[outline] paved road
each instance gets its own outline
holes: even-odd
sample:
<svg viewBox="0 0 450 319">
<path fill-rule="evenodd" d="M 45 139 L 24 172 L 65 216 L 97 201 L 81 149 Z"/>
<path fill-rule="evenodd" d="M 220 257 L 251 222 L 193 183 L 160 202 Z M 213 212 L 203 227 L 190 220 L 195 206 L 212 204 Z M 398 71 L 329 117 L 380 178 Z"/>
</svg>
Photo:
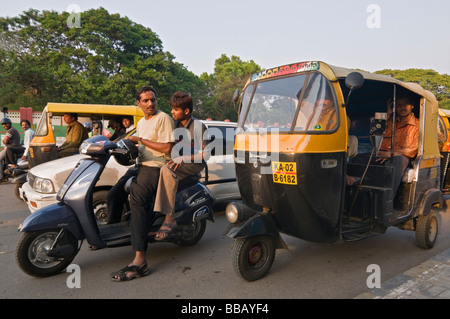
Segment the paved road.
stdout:
<svg viewBox="0 0 450 319">
<path fill-rule="evenodd" d="M 328 245 L 311 243 L 285 236 L 289 250 L 278 250 L 274 264 L 268 276 L 256 282 L 250 283 L 244 281 L 237 276 L 231 266 L 231 252 L 232 240 L 222 235 L 227 225 L 224 215 L 216 216 L 216 223 L 209 223 L 204 237 L 196 246 L 184 248 L 173 245 L 160 243 L 149 246 L 149 262 L 152 272 L 150 276 L 123 283 L 112 282 L 109 278 L 109 273 L 122 267 L 131 261 L 132 255 L 130 247 L 113 248 L 90 252 L 85 242 L 74 262 L 81 268 L 81 288 L 68 288 L 67 283 L 70 274 L 64 273 L 50 278 L 40 279 L 30 277 L 19 270 L 15 263 L 14 255 L 15 247 L 20 235 L 16 229 L 20 221 L 27 215 L 26 205 L 17 201 L 13 195 L 11 185 L 0 185 L 0 264 L 2 271 L 0 278 L 0 298 L 69 298 L 73 299 L 108 298 L 222 299 L 323 298 L 353 298 L 369 290 L 366 283 L 369 274 L 366 268 L 372 264 L 380 265 L 382 285 L 391 278 L 427 260 L 433 256 L 450 248 L 450 215 L 439 211 L 438 216 L 441 228 L 436 246 L 431 250 L 423 250 L 416 246 L 414 232 L 390 228 L 386 234 L 357 242 Z M 9 186 L 12 193 L 7 194 Z"/>
</svg>

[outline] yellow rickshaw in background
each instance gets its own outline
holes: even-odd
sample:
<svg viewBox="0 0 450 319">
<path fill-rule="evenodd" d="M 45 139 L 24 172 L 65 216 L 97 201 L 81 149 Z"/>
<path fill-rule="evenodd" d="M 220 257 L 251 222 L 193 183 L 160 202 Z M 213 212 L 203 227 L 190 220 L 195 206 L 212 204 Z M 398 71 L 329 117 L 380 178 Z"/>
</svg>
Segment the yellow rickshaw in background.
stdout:
<svg viewBox="0 0 450 319">
<path fill-rule="evenodd" d="M 313 242 L 328 243 L 357 240 L 384 233 L 389 226 L 415 231 L 418 246 L 428 249 L 434 246 L 438 231 L 438 221 L 433 208 L 443 205 L 443 196 L 440 187 L 440 155 L 437 136 L 438 106 L 436 98 L 418 84 L 401 82 L 391 77 L 334 66 L 318 61 L 309 61 L 273 68 L 254 75 L 247 82 L 242 93 L 235 95 L 239 113 L 235 145 L 235 166 L 237 179 L 243 202 L 231 202 L 225 210 L 230 224 L 225 233 L 235 241 L 232 254 L 234 268 L 241 277 L 249 281 L 257 280 L 267 274 L 274 260 L 276 248 L 286 248 L 280 233 Z M 354 153 L 376 156 L 387 121 L 387 102 L 390 98 L 395 103 L 400 93 L 407 93 L 414 97 L 414 112 L 419 121 L 419 136 L 418 155 L 411 161 L 398 190 L 393 190 L 393 166 L 354 163 L 351 158 Z M 360 181 L 351 186 L 346 183 L 347 174 Z M 352 144 L 357 145 L 357 150 L 349 150 Z"/>
<path fill-rule="evenodd" d="M 450 123 L 448 118 L 450 117 L 450 110 L 443 109 L 439 109 L 438 128 L 438 138 L 439 146 L 441 154 L 441 188 L 444 193 L 448 193 L 450 186 L 450 180 L 448 175 L 448 171 L 450 167 Z"/>
<path fill-rule="evenodd" d="M 132 105 L 109 105 L 87 104 L 55 103 L 48 103 L 43 112 L 36 129 L 34 137 L 30 144 L 29 157 L 29 162 L 30 168 L 45 162 L 52 160 L 57 159 L 57 141 L 54 130 L 54 123 L 52 123 L 52 118 L 59 115 L 61 118 L 59 125 L 65 125 L 61 117 L 66 113 L 77 113 L 80 123 L 88 122 L 101 121 L 105 127 L 108 120 L 125 116 L 132 116 L 136 124 L 143 116 L 143 112 L 139 107 Z M 101 131 L 96 133 L 101 133 Z"/>
</svg>

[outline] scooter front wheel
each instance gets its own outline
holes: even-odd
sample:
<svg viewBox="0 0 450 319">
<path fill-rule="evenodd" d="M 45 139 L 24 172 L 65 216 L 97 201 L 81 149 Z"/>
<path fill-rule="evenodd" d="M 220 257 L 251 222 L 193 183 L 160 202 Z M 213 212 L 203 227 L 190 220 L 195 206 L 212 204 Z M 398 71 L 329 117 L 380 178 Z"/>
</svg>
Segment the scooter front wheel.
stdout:
<svg viewBox="0 0 450 319">
<path fill-rule="evenodd" d="M 60 229 L 55 229 L 51 230 L 47 230 L 30 232 L 24 232 L 16 248 L 16 261 L 20 268 L 26 273 L 35 277 L 46 277 L 58 274 L 68 267 L 78 252 L 78 241 L 68 232 L 64 232 L 62 236 L 57 237 L 60 233 Z M 49 257 L 48 252 L 52 249 L 67 245 L 70 245 L 73 252 L 67 256 L 61 257 Z M 58 242 L 54 246 L 55 240 L 58 238 Z"/>
<path fill-rule="evenodd" d="M 259 236 L 245 238 L 236 238 L 234 244 L 232 254 L 233 262 L 233 266 L 238 275 L 248 281 L 254 281 L 264 277 L 269 271 L 274 261 L 276 248 L 275 247 L 275 241 L 273 237 L 265 235 Z"/>
</svg>

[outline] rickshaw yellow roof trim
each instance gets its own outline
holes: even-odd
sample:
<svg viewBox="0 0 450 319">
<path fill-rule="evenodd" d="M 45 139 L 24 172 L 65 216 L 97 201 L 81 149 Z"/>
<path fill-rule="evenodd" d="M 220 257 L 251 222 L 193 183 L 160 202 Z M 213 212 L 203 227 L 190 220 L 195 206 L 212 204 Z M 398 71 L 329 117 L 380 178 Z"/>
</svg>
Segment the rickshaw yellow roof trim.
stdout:
<svg viewBox="0 0 450 319">
<path fill-rule="evenodd" d="M 70 112 L 72 113 L 76 113 L 80 116 L 92 114 L 102 114 L 119 115 L 140 116 L 144 115 L 141 109 L 134 105 L 112 105 L 90 104 L 83 104 L 61 103 L 48 103 L 46 107 L 47 112 L 51 112 L 57 114 L 62 114 Z"/>
</svg>

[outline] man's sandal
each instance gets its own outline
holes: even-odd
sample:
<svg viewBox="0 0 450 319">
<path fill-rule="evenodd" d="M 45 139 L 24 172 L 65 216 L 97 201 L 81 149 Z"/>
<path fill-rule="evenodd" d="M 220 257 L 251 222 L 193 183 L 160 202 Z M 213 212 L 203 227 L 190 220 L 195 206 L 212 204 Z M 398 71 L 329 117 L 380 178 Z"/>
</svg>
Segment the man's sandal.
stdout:
<svg viewBox="0 0 450 319">
<path fill-rule="evenodd" d="M 169 236 L 174 230 L 177 226 L 177 224 L 175 223 L 169 224 L 171 223 L 163 223 L 161 227 L 158 231 L 155 237 L 155 240 L 160 241 L 162 241 L 168 238 Z M 166 227 L 165 229 L 161 229 L 164 227 Z"/>
<path fill-rule="evenodd" d="M 118 271 L 112 272 L 110 275 L 112 280 L 115 281 L 128 281 L 137 278 L 149 275 L 150 273 L 147 263 L 144 263 L 141 267 L 137 266 L 133 264 L 129 264 L 129 265 L 123 268 Z M 133 273 L 131 272 L 135 273 L 133 275 L 129 276 L 126 275 L 129 273 Z"/>
</svg>

